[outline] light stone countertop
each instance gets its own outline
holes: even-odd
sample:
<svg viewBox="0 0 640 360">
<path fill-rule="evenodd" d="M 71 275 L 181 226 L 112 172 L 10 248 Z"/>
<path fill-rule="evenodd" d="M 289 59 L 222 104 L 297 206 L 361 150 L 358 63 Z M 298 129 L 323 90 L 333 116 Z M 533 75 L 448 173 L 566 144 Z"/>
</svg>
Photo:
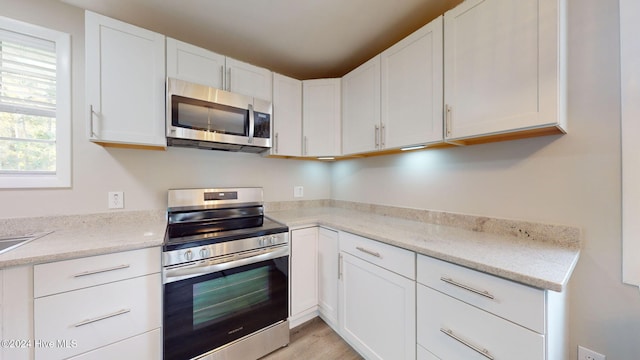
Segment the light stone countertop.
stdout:
<svg viewBox="0 0 640 360">
<path fill-rule="evenodd" d="M 30 218 L 0 219 L 0 236 L 15 235 L 48 231 L 54 232 L 7 252 L 0 254 L 0 269 L 15 266 L 36 264 L 144 248 L 162 245 L 166 229 L 166 211 L 155 211 L 139 211 L 77 215 Z"/>
<path fill-rule="evenodd" d="M 579 239 L 570 239 L 563 241 L 531 239 L 528 234 L 524 236 L 505 235 L 435 224 L 351 209 L 334 207 L 321 207 L 319 208 L 301 208 L 277 211 L 268 211 L 266 215 L 274 220 L 284 223 L 291 228 L 318 225 L 351 233 L 477 270 L 538 288 L 556 291 L 564 291 L 580 254 Z M 526 229 L 519 233 L 528 233 Z M 574 232 L 579 236 L 579 229 Z"/>
<path fill-rule="evenodd" d="M 575 228 L 434 212 L 346 203 L 334 202 L 321 204 L 311 203 L 310 207 L 296 207 L 286 210 L 288 203 L 277 203 L 267 207 L 267 216 L 292 228 L 319 225 L 351 233 L 498 276 L 535 287 L 557 291 L 565 289 L 580 254 L 580 231 Z M 166 229 L 166 210 L 153 210 L 30 218 L 0 219 L 0 236 L 53 231 L 48 235 L 0 255 L 0 268 L 49 262 L 158 246 L 162 246 Z"/>
</svg>

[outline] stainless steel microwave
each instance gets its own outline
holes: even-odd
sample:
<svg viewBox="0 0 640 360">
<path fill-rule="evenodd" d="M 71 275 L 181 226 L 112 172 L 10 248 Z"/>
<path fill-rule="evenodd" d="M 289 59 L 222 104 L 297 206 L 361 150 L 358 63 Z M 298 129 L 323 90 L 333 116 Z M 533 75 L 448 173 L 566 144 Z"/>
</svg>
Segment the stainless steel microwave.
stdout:
<svg viewBox="0 0 640 360">
<path fill-rule="evenodd" d="M 169 146 L 176 146 L 220 150 L 259 153 L 269 149 L 272 143 L 271 134 L 272 104 L 267 101 L 173 78 L 167 78 L 167 103 L 166 120 L 167 142 Z"/>
</svg>

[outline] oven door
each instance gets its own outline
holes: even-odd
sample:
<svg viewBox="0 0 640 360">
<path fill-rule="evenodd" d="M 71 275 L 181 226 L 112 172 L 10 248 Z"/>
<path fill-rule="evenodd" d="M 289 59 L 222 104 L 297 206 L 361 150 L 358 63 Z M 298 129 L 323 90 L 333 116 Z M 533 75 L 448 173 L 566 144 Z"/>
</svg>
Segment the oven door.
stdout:
<svg viewBox="0 0 640 360">
<path fill-rule="evenodd" d="M 280 257 L 265 260 L 260 256 L 203 267 L 213 269 L 221 267 L 226 268 L 201 275 L 193 276 L 194 269 L 185 271 L 191 275 L 185 275 L 181 280 L 164 283 L 164 360 L 185 360 L 198 356 L 276 323 L 286 320 L 288 312 L 288 254 Z M 228 267 L 234 263 L 242 264 L 236 267 Z"/>
</svg>

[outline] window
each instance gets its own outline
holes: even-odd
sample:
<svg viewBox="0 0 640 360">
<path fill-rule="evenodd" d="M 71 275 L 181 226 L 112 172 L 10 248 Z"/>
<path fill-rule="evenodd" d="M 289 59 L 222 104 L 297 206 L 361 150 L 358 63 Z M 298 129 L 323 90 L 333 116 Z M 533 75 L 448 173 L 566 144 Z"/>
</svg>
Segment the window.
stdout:
<svg viewBox="0 0 640 360">
<path fill-rule="evenodd" d="M 0 16 L 0 188 L 69 187 L 71 182 L 71 153 L 70 72 L 70 35 L 60 32 L 6 18 Z"/>
<path fill-rule="evenodd" d="M 640 170 L 640 101 L 640 42 L 638 38 L 640 27 L 637 17 L 640 12 L 640 3 L 636 0 L 621 0 L 620 6 L 621 86 L 621 117 L 622 167 L 622 226 L 623 248 L 623 281 L 628 284 L 640 285 L 640 223 Z"/>
</svg>

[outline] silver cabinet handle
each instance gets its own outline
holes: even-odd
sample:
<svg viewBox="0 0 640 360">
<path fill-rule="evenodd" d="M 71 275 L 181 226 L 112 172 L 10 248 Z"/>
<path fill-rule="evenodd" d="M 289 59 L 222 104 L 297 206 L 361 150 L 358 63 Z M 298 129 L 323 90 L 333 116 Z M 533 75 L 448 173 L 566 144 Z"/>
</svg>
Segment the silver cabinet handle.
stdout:
<svg viewBox="0 0 640 360">
<path fill-rule="evenodd" d="M 254 134 L 255 118 L 253 106 L 252 104 L 248 104 L 249 120 L 249 125 L 248 142 L 250 145 L 253 141 Z"/>
<path fill-rule="evenodd" d="M 488 350 L 486 349 L 470 343 L 464 339 L 455 334 L 452 330 L 443 328 L 440 329 L 441 332 L 455 340 L 490 360 L 494 360 L 494 358 Z"/>
<path fill-rule="evenodd" d="M 452 285 L 463 289 L 474 293 L 485 297 L 490 299 L 494 299 L 496 297 L 487 291 L 479 290 L 458 282 L 450 278 L 442 277 L 441 276 L 440 280 L 447 283 Z"/>
<path fill-rule="evenodd" d="M 367 254 L 380 258 L 382 258 L 381 254 L 377 252 L 361 247 L 357 246 L 356 249 Z"/>
<path fill-rule="evenodd" d="M 227 91 L 231 91 L 231 68 L 228 69 L 227 84 Z"/>
<path fill-rule="evenodd" d="M 303 151 L 304 155 L 308 155 L 308 140 L 307 136 L 304 136 L 303 141 Z"/>
<path fill-rule="evenodd" d="M 375 148 L 377 149 L 379 146 L 379 132 L 380 130 L 379 125 L 376 124 L 375 127 L 374 139 L 375 141 Z"/>
<path fill-rule="evenodd" d="M 220 77 L 221 75 L 220 82 L 220 86 L 222 90 L 225 90 L 225 86 L 226 82 L 224 71 L 224 65 L 221 65 L 220 68 Z"/>
<path fill-rule="evenodd" d="M 446 135 L 447 137 L 451 136 L 451 129 L 452 123 L 451 125 L 452 119 L 452 107 L 449 105 L 445 105 L 445 123 Z"/>
<path fill-rule="evenodd" d="M 82 272 L 74 275 L 72 276 L 76 278 L 91 275 L 107 272 L 112 271 L 129 268 L 131 266 L 128 264 L 123 264 L 121 265 L 120 265 L 108 268 L 93 270 Z"/>
<path fill-rule="evenodd" d="M 275 136 L 275 153 L 277 154 L 279 153 L 278 148 L 278 133 L 276 133 Z"/>
<path fill-rule="evenodd" d="M 73 325 L 75 327 L 80 327 L 86 325 L 103 320 L 128 313 L 132 311 L 129 309 L 122 309 L 113 313 L 109 314 L 108 314 L 94 318 L 85 320 Z"/>
<path fill-rule="evenodd" d="M 342 267 L 343 257 L 341 253 L 339 254 L 338 265 L 338 279 L 342 279 Z"/>
<path fill-rule="evenodd" d="M 95 132 L 94 131 L 93 115 L 94 113 L 93 109 L 93 105 L 91 105 L 89 106 L 90 110 L 89 116 L 90 126 L 90 137 L 94 137 L 97 138 L 97 136 Z"/>
<path fill-rule="evenodd" d="M 381 148 L 385 148 L 385 140 L 386 136 L 385 135 L 386 129 L 385 124 L 383 124 L 381 125 L 380 136 L 380 146 Z"/>
</svg>

